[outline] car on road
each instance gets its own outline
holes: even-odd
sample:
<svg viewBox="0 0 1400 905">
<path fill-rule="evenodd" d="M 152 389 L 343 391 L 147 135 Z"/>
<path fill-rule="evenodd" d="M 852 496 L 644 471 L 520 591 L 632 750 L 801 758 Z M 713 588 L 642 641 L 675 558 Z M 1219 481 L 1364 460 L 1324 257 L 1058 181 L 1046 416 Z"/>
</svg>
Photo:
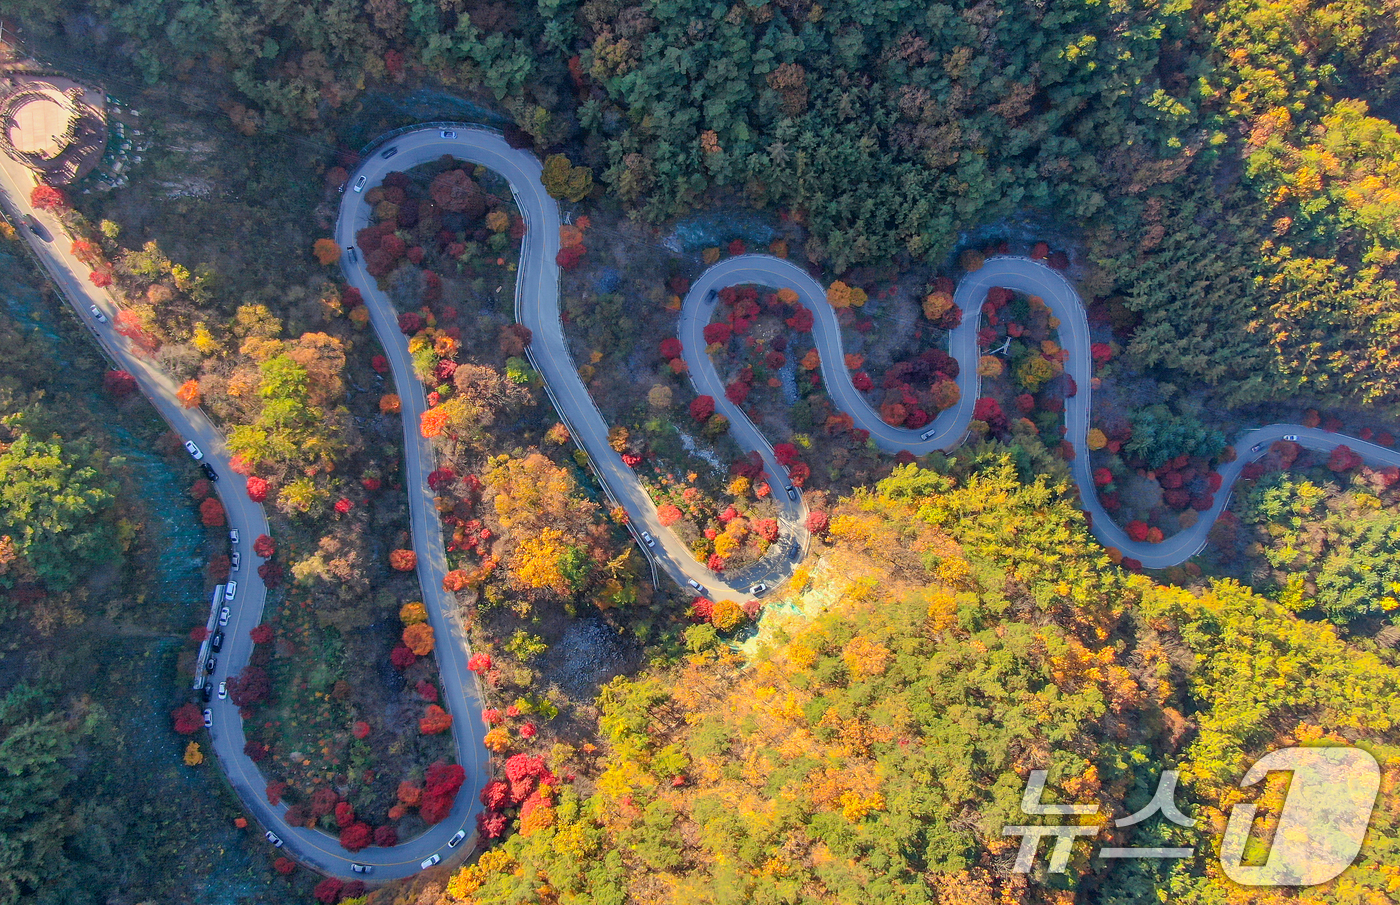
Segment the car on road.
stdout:
<svg viewBox="0 0 1400 905">
<path fill-rule="evenodd" d="M 1253 445 L 1250 450 L 1252 453 L 1256 453 L 1262 450 L 1265 444 L 1261 442 Z"/>
<path fill-rule="evenodd" d="M 277 835 L 270 831 L 266 831 L 264 835 L 267 840 L 276 847 L 281 848 L 283 845 L 283 841 Z"/>
<path fill-rule="evenodd" d="M 226 606 L 221 609 L 218 623 L 221 627 L 227 625 L 230 620 L 231 614 L 231 607 Z"/>
<path fill-rule="evenodd" d="M 440 137 L 444 139 L 454 139 L 457 137 L 457 133 L 452 130 L 440 130 Z"/>
<path fill-rule="evenodd" d="M 353 263 L 357 262 L 358 256 L 355 247 L 351 246 L 346 247 L 346 254 L 350 262 Z"/>
<path fill-rule="evenodd" d="M 211 650 L 217 653 L 221 651 L 225 638 L 224 632 L 218 631 L 211 637 Z"/>
<path fill-rule="evenodd" d="M 24 219 L 25 223 L 31 232 L 37 236 L 44 237 L 45 235 L 42 225 L 32 214 L 25 214 Z"/>
<path fill-rule="evenodd" d="M 447 844 L 449 848 L 454 848 L 464 840 L 466 836 L 466 830 L 459 830 L 448 842 Z"/>
<path fill-rule="evenodd" d="M 353 190 L 357 193 L 362 192 L 367 181 L 367 176 L 362 174 L 356 182 Z"/>
<path fill-rule="evenodd" d="M 108 319 L 104 313 L 95 305 L 91 305 L 89 309 L 94 318 L 100 323 L 108 323 Z"/>
<path fill-rule="evenodd" d="M 394 146 L 387 149 L 380 154 L 382 159 L 388 159 L 397 154 L 398 150 L 397 146 Z"/>
<path fill-rule="evenodd" d="M 203 458 L 203 454 L 199 447 L 191 440 L 186 440 L 183 445 L 191 456 L 197 461 L 202 460 Z"/>
<path fill-rule="evenodd" d="M 352 862 L 351 867 L 352 871 L 356 873 L 363 873 L 367 874 L 372 872 L 372 866 L 360 863 L 356 863 Z"/>
<path fill-rule="evenodd" d="M 212 676 L 215 671 L 217 663 L 217 658 L 211 655 L 208 658 L 205 663 L 205 671 Z"/>
<path fill-rule="evenodd" d="M 218 698 L 222 700 L 227 698 L 227 694 L 226 681 L 221 681 L 218 686 Z"/>
<path fill-rule="evenodd" d="M 237 588 L 237 580 L 229 580 L 225 587 L 225 600 L 229 602 L 233 601 L 235 597 Z"/>
<path fill-rule="evenodd" d="M 241 555 L 240 551 L 235 550 L 231 552 L 230 561 L 230 569 L 233 571 L 237 571 L 240 567 L 241 559 Z"/>
<path fill-rule="evenodd" d="M 208 463 L 201 463 L 201 469 L 205 475 L 210 481 L 215 482 L 219 481 L 219 476 L 216 470 Z"/>
<path fill-rule="evenodd" d="M 231 544 L 238 545 L 240 538 L 239 532 L 235 529 L 229 531 L 229 536 Z"/>
<path fill-rule="evenodd" d="M 932 438 L 936 434 L 937 430 L 935 429 L 929 429 L 920 434 L 920 441 L 926 441 Z"/>
<path fill-rule="evenodd" d="M 687 584 L 694 590 L 699 593 L 703 594 L 704 589 L 699 583 L 692 579 L 688 579 Z"/>
<path fill-rule="evenodd" d="M 760 597 L 769 590 L 766 583 L 761 582 L 749 588 L 749 593 L 756 598 Z"/>
<path fill-rule="evenodd" d="M 1299 435 L 1289 434 L 1282 437 L 1283 440 L 1288 441 L 1297 442 L 1299 439 Z"/>
<path fill-rule="evenodd" d="M 655 547 L 655 540 L 651 534 L 646 531 L 641 531 L 641 538 L 647 547 Z"/>
<path fill-rule="evenodd" d="M 203 724 L 205 728 L 212 728 L 213 719 L 212 716 L 212 710 L 208 709 L 203 709 Z"/>
<path fill-rule="evenodd" d="M 708 292 L 705 298 L 705 304 L 713 304 L 717 298 L 717 290 L 711 289 Z"/>
<path fill-rule="evenodd" d="M 788 496 L 790 500 L 797 500 L 798 496 L 796 491 L 794 487 L 788 484 L 785 489 Z"/>
<path fill-rule="evenodd" d="M 438 852 L 421 862 L 420 868 L 425 870 L 437 864 L 441 861 L 441 856 Z"/>
<path fill-rule="evenodd" d="M 210 684 L 205 684 L 200 691 L 202 701 L 205 703 L 210 703 L 211 695 L 212 690 Z"/>
</svg>

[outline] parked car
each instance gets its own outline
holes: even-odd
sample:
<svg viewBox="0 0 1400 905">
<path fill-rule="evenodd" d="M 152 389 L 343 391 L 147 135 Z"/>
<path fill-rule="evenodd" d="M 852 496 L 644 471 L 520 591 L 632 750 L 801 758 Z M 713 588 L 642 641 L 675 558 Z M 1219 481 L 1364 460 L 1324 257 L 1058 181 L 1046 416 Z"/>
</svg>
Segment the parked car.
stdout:
<svg viewBox="0 0 1400 905">
<path fill-rule="evenodd" d="M 226 583 L 225 590 L 225 600 L 229 602 L 233 601 L 235 597 L 237 588 L 237 580 L 231 580 Z"/>
<path fill-rule="evenodd" d="M 104 324 L 108 323 L 108 319 L 104 313 L 95 305 L 91 305 L 89 311 L 97 321 Z"/>
<path fill-rule="evenodd" d="M 351 866 L 352 871 L 356 873 L 363 873 L 367 874 L 372 872 L 373 868 L 369 865 L 358 863 L 352 863 Z"/>
<path fill-rule="evenodd" d="M 350 246 L 346 248 L 346 253 L 348 258 L 351 263 L 357 262 L 358 256 L 355 247 Z"/>
<path fill-rule="evenodd" d="M 712 289 L 708 291 L 705 300 L 705 304 L 710 304 L 714 303 L 717 298 L 717 290 Z"/>
<path fill-rule="evenodd" d="M 785 487 L 788 498 L 791 500 L 797 500 L 798 497 L 797 492 L 793 486 L 789 485 Z"/>
<path fill-rule="evenodd" d="M 930 428 L 932 429 L 927 430 L 920 434 L 920 441 L 926 441 L 932 438 L 937 433 L 936 429 Z"/>
<path fill-rule="evenodd" d="M 203 459 L 203 454 L 199 447 L 191 440 L 185 440 L 184 446 L 192 457 L 197 461 Z"/>
<path fill-rule="evenodd" d="M 694 590 L 699 593 L 703 594 L 704 590 L 702 586 L 699 583 L 692 579 L 689 579 L 687 583 Z"/>
<path fill-rule="evenodd" d="M 457 133 L 452 130 L 440 130 L 440 137 L 444 139 L 454 139 L 457 137 Z"/>
<path fill-rule="evenodd" d="M 398 150 L 397 146 L 394 146 L 387 149 L 380 154 L 382 159 L 388 159 L 397 154 Z"/>
<path fill-rule="evenodd" d="M 229 531 L 229 536 L 231 544 L 237 545 L 240 540 L 239 532 L 235 529 Z"/>
<path fill-rule="evenodd" d="M 221 651 L 225 638 L 224 632 L 218 631 L 211 637 L 211 650 L 217 653 Z"/>
<path fill-rule="evenodd" d="M 221 609 L 218 623 L 221 627 L 227 625 L 230 620 L 231 614 L 231 607 L 226 606 Z"/>
<path fill-rule="evenodd" d="M 208 658 L 205 663 L 205 671 L 212 676 L 215 671 L 217 663 L 217 658 L 211 655 Z"/>
<path fill-rule="evenodd" d="M 1282 436 L 1282 440 L 1296 442 L 1299 440 L 1299 436 L 1292 434 Z"/>
<path fill-rule="evenodd" d="M 221 681 L 218 686 L 218 697 L 221 701 L 227 698 L 227 694 L 226 681 Z"/>
<path fill-rule="evenodd" d="M 283 842 L 277 835 L 270 831 L 266 831 L 265 834 L 265 838 L 276 847 L 283 847 Z"/>
<path fill-rule="evenodd" d="M 240 568 L 241 558 L 241 551 L 235 550 L 231 552 L 230 561 L 230 568 L 232 571 L 236 571 Z"/>
<path fill-rule="evenodd" d="M 201 698 L 204 703 L 210 703 L 212 689 L 209 684 L 205 684 L 201 690 Z"/>
<path fill-rule="evenodd" d="M 201 469 L 205 475 L 210 481 L 215 482 L 219 481 L 219 476 L 216 470 L 208 463 L 201 463 Z"/>
<path fill-rule="evenodd" d="M 641 538 L 647 547 L 655 547 L 655 538 L 646 531 L 641 531 Z"/>
<path fill-rule="evenodd" d="M 448 842 L 447 844 L 449 848 L 454 848 L 464 840 L 466 836 L 466 830 L 459 830 Z"/>
<path fill-rule="evenodd" d="M 358 193 L 362 192 L 367 181 L 367 176 L 363 175 L 355 182 L 354 191 Z"/>
<path fill-rule="evenodd" d="M 425 870 L 437 864 L 441 861 L 441 854 L 436 853 L 421 862 L 420 868 Z"/>
<path fill-rule="evenodd" d="M 212 728 L 213 719 L 212 718 L 212 711 L 209 709 L 203 709 L 203 724 L 205 728 Z"/>
<path fill-rule="evenodd" d="M 761 597 L 768 590 L 768 586 L 764 583 L 760 582 L 749 589 L 749 593 L 756 598 Z"/>
</svg>

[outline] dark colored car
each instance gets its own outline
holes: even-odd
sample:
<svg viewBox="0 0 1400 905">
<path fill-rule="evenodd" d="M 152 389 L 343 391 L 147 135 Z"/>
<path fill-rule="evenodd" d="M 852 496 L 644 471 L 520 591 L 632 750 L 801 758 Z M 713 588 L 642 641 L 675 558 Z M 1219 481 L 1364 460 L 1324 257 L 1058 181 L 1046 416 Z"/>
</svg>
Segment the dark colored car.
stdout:
<svg viewBox="0 0 1400 905">
<path fill-rule="evenodd" d="M 201 469 L 205 475 L 210 481 L 215 482 L 219 481 L 219 476 L 216 470 L 208 463 L 201 463 Z"/>
<path fill-rule="evenodd" d="M 214 634 L 211 639 L 211 650 L 217 653 L 221 651 L 225 638 L 224 632 L 220 631 Z"/>
</svg>

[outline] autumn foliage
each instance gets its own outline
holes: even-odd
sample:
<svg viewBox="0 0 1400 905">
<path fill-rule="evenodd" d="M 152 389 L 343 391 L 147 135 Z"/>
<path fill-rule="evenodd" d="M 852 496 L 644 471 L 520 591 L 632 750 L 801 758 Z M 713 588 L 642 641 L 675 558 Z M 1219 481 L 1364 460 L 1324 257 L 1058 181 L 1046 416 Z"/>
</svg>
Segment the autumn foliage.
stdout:
<svg viewBox="0 0 1400 905">
<path fill-rule="evenodd" d="M 426 709 L 424 716 L 419 721 L 420 732 L 426 735 L 438 734 L 445 731 L 451 727 L 454 718 L 437 704 L 430 704 Z"/>
<path fill-rule="evenodd" d="M 269 535 L 261 534 L 255 540 L 253 546 L 253 550 L 256 555 L 265 559 L 270 558 L 275 555 L 276 550 L 274 541 Z"/>
<path fill-rule="evenodd" d="M 193 408 L 199 406 L 201 402 L 201 398 L 198 381 L 191 379 L 184 382 L 177 392 L 177 399 L 183 408 Z"/>
<path fill-rule="evenodd" d="M 219 527 L 226 524 L 225 510 L 217 498 L 210 497 L 203 501 L 199 507 L 202 524 L 207 527 Z"/>
<path fill-rule="evenodd" d="M 416 656 L 424 656 L 433 651 L 435 644 L 434 629 L 426 623 L 416 623 L 405 627 L 402 636 L 403 644 Z"/>
<path fill-rule="evenodd" d="M 404 572 L 409 572 L 415 569 L 417 562 L 417 557 L 415 551 L 404 549 L 395 549 L 389 553 L 389 564 L 394 570 Z"/>
</svg>

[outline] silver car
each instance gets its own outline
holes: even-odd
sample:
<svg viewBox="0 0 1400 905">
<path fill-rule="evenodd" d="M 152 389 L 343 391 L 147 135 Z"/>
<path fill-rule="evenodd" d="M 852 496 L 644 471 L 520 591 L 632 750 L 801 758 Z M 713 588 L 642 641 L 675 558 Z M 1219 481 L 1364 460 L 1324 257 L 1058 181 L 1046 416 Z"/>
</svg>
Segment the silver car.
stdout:
<svg viewBox="0 0 1400 905">
<path fill-rule="evenodd" d="M 437 864 L 441 861 L 441 856 L 438 852 L 421 862 L 420 868 L 425 870 Z"/>
<path fill-rule="evenodd" d="M 104 313 L 95 305 L 91 305 L 89 311 L 99 323 L 108 323 L 108 319 Z"/>
<path fill-rule="evenodd" d="M 186 440 L 183 445 L 191 456 L 197 461 L 202 460 L 204 456 L 199 447 L 191 440 Z"/>
<path fill-rule="evenodd" d="M 231 616 L 231 607 L 226 606 L 221 609 L 218 624 L 221 626 L 226 626 L 230 620 Z"/>
<path fill-rule="evenodd" d="M 237 580 L 229 580 L 225 587 L 225 600 L 229 602 L 233 601 L 235 597 L 237 589 Z"/>
</svg>

